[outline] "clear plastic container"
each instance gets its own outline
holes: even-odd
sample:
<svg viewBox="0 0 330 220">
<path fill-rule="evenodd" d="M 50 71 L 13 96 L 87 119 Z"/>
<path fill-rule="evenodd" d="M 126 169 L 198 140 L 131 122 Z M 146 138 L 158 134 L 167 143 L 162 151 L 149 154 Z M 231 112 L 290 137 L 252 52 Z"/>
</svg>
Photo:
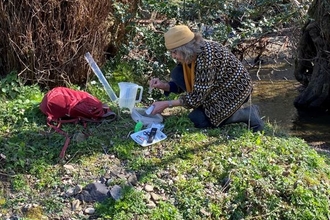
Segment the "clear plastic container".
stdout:
<svg viewBox="0 0 330 220">
<path fill-rule="evenodd" d="M 153 123 L 155 124 L 164 122 L 163 121 L 163 117 L 159 114 L 153 115 L 147 115 L 145 111 L 148 109 L 146 108 L 133 108 L 132 111 L 131 116 L 134 121 L 137 122 L 139 121 L 143 123 L 144 126 L 146 126 Z"/>
<path fill-rule="evenodd" d="M 118 98 L 112 88 L 109 84 L 99 67 L 94 60 L 89 52 L 88 51 L 85 55 L 85 58 L 88 63 L 104 87 L 105 90 L 111 100 L 111 101 L 115 102 L 118 101 Z"/>
</svg>

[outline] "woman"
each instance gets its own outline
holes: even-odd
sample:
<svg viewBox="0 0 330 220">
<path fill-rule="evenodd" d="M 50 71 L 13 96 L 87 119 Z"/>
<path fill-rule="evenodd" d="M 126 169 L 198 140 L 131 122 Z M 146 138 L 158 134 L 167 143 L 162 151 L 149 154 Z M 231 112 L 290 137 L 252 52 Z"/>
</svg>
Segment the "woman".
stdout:
<svg viewBox="0 0 330 220">
<path fill-rule="evenodd" d="M 161 113 L 165 109 L 169 107 L 182 106 L 189 109 L 193 109 L 189 115 L 190 120 L 194 123 L 195 127 L 201 128 L 212 127 L 218 127 L 224 124 L 243 122 L 247 124 L 254 132 L 263 130 L 264 124 L 260 118 L 257 106 L 253 105 L 245 108 L 241 108 L 244 103 L 249 99 L 252 91 L 252 84 L 250 75 L 241 62 L 226 48 L 216 42 L 203 39 L 201 35 L 193 32 L 185 25 L 176 25 L 168 30 L 164 35 L 166 48 L 170 51 L 172 58 L 178 61 L 178 65 L 171 71 L 171 82 L 164 82 L 154 77 L 149 83 L 150 87 L 164 90 L 166 97 L 171 92 L 178 93 L 182 93 L 177 100 L 159 101 L 153 103 L 154 109 L 151 114 Z"/>
</svg>

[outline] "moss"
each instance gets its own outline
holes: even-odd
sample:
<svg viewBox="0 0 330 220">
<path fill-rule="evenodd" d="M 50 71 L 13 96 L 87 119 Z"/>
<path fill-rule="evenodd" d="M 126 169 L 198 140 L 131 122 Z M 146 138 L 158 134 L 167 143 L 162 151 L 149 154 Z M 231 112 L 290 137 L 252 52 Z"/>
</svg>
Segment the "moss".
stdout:
<svg viewBox="0 0 330 220">
<path fill-rule="evenodd" d="M 43 212 L 42 207 L 38 206 L 37 207 L 33 207 L 27 210 L 26 215 L 26 217 L 32 220 L 42 219 L 43 215 Z"/>
</svg>

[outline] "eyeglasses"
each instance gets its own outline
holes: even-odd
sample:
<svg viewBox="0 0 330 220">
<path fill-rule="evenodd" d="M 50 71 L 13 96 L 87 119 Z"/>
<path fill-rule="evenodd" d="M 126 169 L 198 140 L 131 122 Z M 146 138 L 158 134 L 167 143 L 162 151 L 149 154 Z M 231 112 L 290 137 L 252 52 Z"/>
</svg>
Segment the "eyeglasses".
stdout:
<svg viewBox="0 0 330 220">
<path fill-rule="evenodd" d="M 170 53 L 176 55 L 177 55 L 178 51 L 174 49 L 175 50 L 169 50 Z"/>
</svg>

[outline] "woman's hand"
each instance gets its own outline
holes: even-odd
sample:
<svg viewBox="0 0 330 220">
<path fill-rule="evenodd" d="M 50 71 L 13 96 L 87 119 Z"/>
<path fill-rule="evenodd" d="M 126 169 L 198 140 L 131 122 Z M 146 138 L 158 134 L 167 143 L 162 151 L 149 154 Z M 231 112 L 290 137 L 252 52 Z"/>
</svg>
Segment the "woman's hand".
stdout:
<svg viewBox="0 0 330 220">
<path fill-rule="evenodd" d="M 151 114 L 153 115 L 157 114 L 161 114 L 168 106 L 169 108 L 168 101 L 157 101 L 152 104 L 154 107 L 154 108 Z"/>
<path fill-rule="evenodd" d="M 157 88 L 165 91 L 169 91 L 169 84 L 166 82 L 161 81 L 159 78 L 154 78 L 149 81 L 149 86 L 152 88 Z"/>
<path fill-rule="evenodd" d="M 165 109 L 169 107 L 170 108 L 178 106 L 182 106 L 181 102 L 178 98 L 177 100 L 158 101 L 153 103 L 154 108 L 152 112 L 150 113 L 154 115 L 155 114 L 162 113 L 164 110 Z"/>
</svg>

